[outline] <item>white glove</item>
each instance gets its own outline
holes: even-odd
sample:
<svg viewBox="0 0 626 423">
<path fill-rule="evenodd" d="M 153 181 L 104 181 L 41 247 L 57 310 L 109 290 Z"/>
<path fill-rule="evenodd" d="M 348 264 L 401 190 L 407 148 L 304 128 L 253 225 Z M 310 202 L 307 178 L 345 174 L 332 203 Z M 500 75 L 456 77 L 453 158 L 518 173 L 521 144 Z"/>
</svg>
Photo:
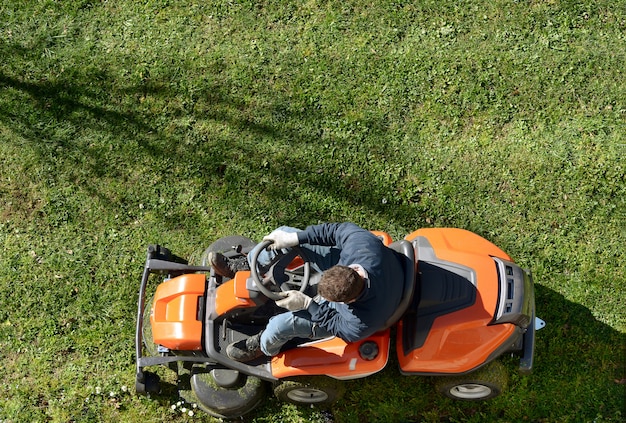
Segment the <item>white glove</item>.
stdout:
<svg viewBox="0 0 626 423">
<path fill-rule="evenodd" d="M 263 238 L 263 240 L 271 240 L 274 242 L 268 247 L 274 250 L 287 248 L 296 246 L 299 244 L 297 232 L 285 232 L 287 231 L 277 229 L 272 232 L 268 235 Z"/>
<path fill-rule="evenodd" d="M 277 301 L 276 300 L 276 305 L 291 311 L 307 310 L 312 301 L 312 298 L 301 292 L 296 290 L 289 290 L 291 291 L 281 292 L 277 294 L 285 298 Z"/>
</svg>

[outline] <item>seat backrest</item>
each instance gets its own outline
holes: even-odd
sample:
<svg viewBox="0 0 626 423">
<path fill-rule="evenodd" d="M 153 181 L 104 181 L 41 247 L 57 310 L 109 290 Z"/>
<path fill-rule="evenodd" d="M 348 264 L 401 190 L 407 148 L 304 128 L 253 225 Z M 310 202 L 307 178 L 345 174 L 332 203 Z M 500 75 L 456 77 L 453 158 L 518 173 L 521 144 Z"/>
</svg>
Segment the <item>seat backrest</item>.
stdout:
<svg viewBox="0 0 626 423">
<path fill-rule="evenodd" d="M 399 253 L 402 263 L 405 277 L 403 283 L 404 283 L 403 294 L 401 301 L 396 310 L 387 320 L 385 323 L 385 328 L 388 328 L 397 322 L 404 314 L 410 305 L 413 295 L 415 287 L 415 270 L 416 266 L 415 261 L 415 254 L 413 246 L 409 241 L 401 240 L 392 243 L 387 247 Z"/>
</svg>

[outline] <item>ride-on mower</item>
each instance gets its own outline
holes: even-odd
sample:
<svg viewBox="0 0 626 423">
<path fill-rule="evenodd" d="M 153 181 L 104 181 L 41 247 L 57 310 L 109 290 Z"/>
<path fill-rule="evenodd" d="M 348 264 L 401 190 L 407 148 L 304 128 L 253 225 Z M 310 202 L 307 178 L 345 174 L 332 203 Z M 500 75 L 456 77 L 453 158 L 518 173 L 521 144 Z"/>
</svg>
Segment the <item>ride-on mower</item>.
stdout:
<svg viewBox="0 0 626 423">
<path fill-rule="evenodd" d="M 535 316 L 534 287 L 530 272 L 521 268 L 502 250 L 482 237 L 465 230 L 450 228 L 419 229 L 394 243 L 388 233 L 373 231 L 384 244 L 396 251 L 403 260 L 405 279 L 396 282 L 404 287 L 403 300 L 385 328 L 366 339 L 350 344 L 336 337 L 292 344 L 275 357 L 266 357 L 245 363 L 231 360 L 225 353 L 227 345 L 260 332 L 272 316 L 287 311 L 274 303 L 281 298 L 277 292 L 295 289 L 310 292 L 321 275 L 313 270 L 296 247 L 261 269 L 257 261 L 260 252 L 271 244 L 269 240 L 258 244 L 245 237 L 229 236 L 212 243 L 203 254 L 199 265 L 191 265 L 162 246 L 149 246 L 139 293 L 136 335 L 136 392 L 159 393 L 159 377 L 145 367 L 164 365 L 177 372 L 181 397 L 215 417 L 231 418 L 243 415 L 259 405 L 270 388 L 279 399 L 297 404 L 326 406 L 337 400 L 343 392 L 342 381 L 366 377 L 382 370 L 388 362 L 394 341 L 400 373 L 406 376 L 436 376 L 436 388 L 447 397 L 464 400 L 482 400 L 498 396 L 506 386 L 508 372 L 498 358 L 506 354 L 519 354 L 519 370 L 527 374 L 532 370 L 536 331 L 545 324 Z M 237 272 L 232 279 L 218 275 L 206 262 L 210 251 L 218 251 L 231 258 L 248 255 L 251 270 Z M 152 274 L 162 275 L 151 301 L 145 300 L 148 283 Z"/>
</svg>

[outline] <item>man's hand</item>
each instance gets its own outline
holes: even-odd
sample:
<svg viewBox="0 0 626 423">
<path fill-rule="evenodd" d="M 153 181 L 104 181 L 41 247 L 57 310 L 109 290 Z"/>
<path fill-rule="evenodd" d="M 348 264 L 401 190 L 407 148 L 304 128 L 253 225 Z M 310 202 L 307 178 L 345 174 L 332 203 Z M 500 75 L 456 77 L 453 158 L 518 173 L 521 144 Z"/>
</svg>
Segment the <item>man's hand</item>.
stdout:
<svg viewBox="0 0 626 423">
<path fill-rule="evenodd" d="M 298 240 L 298 236 L 296 232 L 285 232 L 287 231 L 277 229 L 272 232 L 268 235 L 263 238 L 263 240 L 272 240 L 274 243 L 269 246 L 270 249 L 282 249 L 296 246 L 299 244 Z"/>
<path fill-rule="evenodd" d="M 313 299 L 301 292 L 296 290 L 289 290 L 291 291 L 281 292 L 277 294 L 285 298 L 276 301 L 276 304 L 281 307 L 291 311 L 307 310 Z"/>
</svg>

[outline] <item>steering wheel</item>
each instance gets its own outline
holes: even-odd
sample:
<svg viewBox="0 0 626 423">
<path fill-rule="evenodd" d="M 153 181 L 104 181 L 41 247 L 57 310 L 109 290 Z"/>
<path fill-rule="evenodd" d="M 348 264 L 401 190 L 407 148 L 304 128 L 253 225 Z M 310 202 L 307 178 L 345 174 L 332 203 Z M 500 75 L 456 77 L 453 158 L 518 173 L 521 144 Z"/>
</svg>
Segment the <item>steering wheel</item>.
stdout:
<svg viewBox="0 0 626 423">
<path fill-rule="evenodd" d="M 293 247 L 286 255 L 278 251 L 276 257 L 270 264 L 269 270 L 265 272 L 265 278 L 260 277 L 263 272 L 259 267 L 258 258 L 260 253 L 274 242 L 271 240 L 265 240 L 255 247 L 252 251 L 249 259 L 252 279 L 258 288 L 264 295 L 273 300 L 279 300 L 284 298 L 277 294 L 276 288 L 283 292 L 294 289 L 293 285 L 300 285 L 299 291 L 302 292 L 308 287 L 310 279 L 310 263 L 305 260 L 298 247 Z M 291 272 L 287 273 L 287 266 L 291 263 L 294 258 L 298 256 L 304 260 L 304 274 L 301 276 Z M 274 290 L 269 289 L 264 283 L 271 282 L 271 286 L 275 288 Z"/>
</svg>

